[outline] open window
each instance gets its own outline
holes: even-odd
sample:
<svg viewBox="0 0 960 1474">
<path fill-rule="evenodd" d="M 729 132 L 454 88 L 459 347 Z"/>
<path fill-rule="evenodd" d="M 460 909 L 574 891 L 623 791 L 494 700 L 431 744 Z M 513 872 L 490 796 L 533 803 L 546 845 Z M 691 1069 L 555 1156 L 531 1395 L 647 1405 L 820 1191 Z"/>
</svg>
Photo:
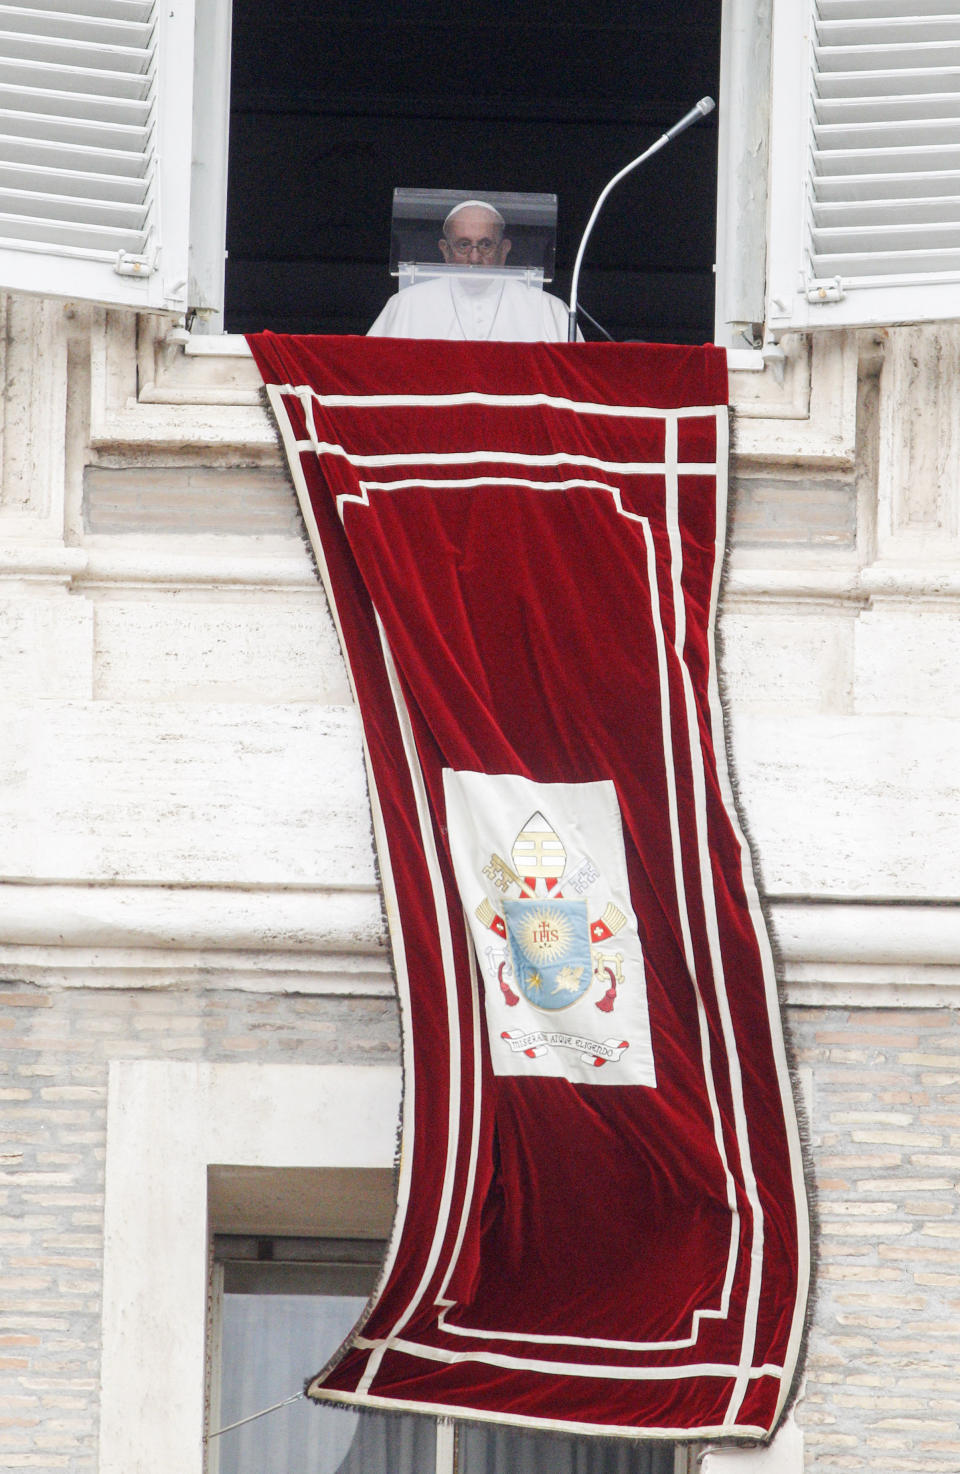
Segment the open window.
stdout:
<svg viewBox="0 0 960 1474">
<path fill-rule="evenodd" d="M 389 273 L 391 199 L 394 187 L 428 190 L 462 186 L 484 198 L 497 191 L 556 194 L 559 202 L 555 294 L 565 296 L 581 232 L 602 185 L 707 93 L 717 96 L 721 0 L 690 0 L 679 22 L 652 0 L 570 7 L 534 3 L 468 11 L 454 0 L 411 0 L 400 8 L 371 0 L 353 6 L 297 0 L 271 10 L 251 0 L 235 0 L 226 324 L 228 331 L 365 332 L 396 287 Z M 655 338 L 701 341 L 712 336 L 716 139 L 715 116 L 654 158 L 614 193 L 597 224 L 581 279 L 582 304 L 618 339 Z"/>
</svg>

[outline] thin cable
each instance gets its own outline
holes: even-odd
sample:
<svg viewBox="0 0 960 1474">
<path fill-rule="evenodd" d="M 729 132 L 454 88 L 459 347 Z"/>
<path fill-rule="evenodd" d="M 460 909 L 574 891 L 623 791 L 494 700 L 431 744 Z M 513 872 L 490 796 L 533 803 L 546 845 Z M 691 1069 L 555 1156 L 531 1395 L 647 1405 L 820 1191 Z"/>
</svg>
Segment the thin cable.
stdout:
<svg viewBox="0 0 960 1474">
<path fill-rule="evenodd" d="M 220 1429 L 205 1435 L 205 1441 L 220 1436 L 226 1432 L 249 1423 L 290 1404 L 304 1397 L 305 1393 L 301 1390 L 286 1399 L 271 1406 L 228 1425 Z"/>
<path fill-rule="evenodd" d="M 610 341 L 612 342 L 616 341 L 613 337 L 599 321 L 592 316 L 582 303 L 578 303 L 578 312 L 583 316 Z"/>
</svg>

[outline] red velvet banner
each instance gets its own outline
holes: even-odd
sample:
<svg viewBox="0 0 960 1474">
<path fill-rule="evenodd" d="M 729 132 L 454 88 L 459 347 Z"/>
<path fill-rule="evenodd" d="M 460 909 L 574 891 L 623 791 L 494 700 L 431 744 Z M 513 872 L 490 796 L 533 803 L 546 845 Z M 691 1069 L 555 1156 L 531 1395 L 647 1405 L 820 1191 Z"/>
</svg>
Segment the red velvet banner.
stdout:
<svg viewBox="0 0 960 1474">
<path fill-rule="evenodd" d="M 291 338 L 262 334 L 249 340 L 270 392 L 362 715 L 371 803 L 402 1016 L 405 1080 L 397 1215 L 382 1281 L 365 1323 L 307 1392 L 320 1399 L 610 1435 L 765 1437 L 782 1411 L 799 1355 L 810 1261 L 803 1172 L 770 951 L 728 781 L 713 636 L 724 538 L 727 442 L 725 357 L 714 348 Z"/>
</svg>

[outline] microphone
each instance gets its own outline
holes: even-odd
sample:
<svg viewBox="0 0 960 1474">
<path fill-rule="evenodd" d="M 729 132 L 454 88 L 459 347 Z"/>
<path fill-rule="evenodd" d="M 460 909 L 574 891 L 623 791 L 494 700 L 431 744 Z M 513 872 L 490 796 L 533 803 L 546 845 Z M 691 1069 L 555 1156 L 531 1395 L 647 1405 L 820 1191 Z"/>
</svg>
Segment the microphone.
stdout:
<svg viewBox="0 0 960 1474">
<path fill-rule="evenodd" d="M 698 101 L 692 109 L 687 113 L 662 136 L 664 142 L 672 140 L 687 128 L 714 110 L 716 105 L 712 97 L 706 96 Z"/>
<path fill-rule="evenodd" d="M 576 342 L 576 330 L 578 287 L 581 266 L 587 243 L 595 222 L 606 199 L 614 187 L 628 174 L 693 124 L 707 116 L 716 106 L 713 98 L 705 95 L 676 123 L 664 133 L 643 153 L 618 172 L 607 184 L 597 199 L 582 236 L 575 261 L 571 287 L 568 328 L 568 342 Z"/>
</svg>

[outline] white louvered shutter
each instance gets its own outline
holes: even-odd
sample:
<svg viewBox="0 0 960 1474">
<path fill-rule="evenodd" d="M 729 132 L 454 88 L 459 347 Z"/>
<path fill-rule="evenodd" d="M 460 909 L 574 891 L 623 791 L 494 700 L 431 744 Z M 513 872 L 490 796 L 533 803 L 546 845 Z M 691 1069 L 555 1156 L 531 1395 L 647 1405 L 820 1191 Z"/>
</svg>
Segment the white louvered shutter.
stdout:
<svg viewBox="0 0 960 1474">
<path fill-rule="evenodd" d="M 864 324 L 960 317 L 960 0 L 782 0 L 776 0 L 774 23 L 773 118 L 767 321 L 774 327 Z"/>
<path fill-rule="evenodd" d="M 34 0 L 28 5 L 0 4 L 0 288 L 146 308 L 183 311 L 187 305 L 194 50 L 194 0 Z"/>
</svg>

